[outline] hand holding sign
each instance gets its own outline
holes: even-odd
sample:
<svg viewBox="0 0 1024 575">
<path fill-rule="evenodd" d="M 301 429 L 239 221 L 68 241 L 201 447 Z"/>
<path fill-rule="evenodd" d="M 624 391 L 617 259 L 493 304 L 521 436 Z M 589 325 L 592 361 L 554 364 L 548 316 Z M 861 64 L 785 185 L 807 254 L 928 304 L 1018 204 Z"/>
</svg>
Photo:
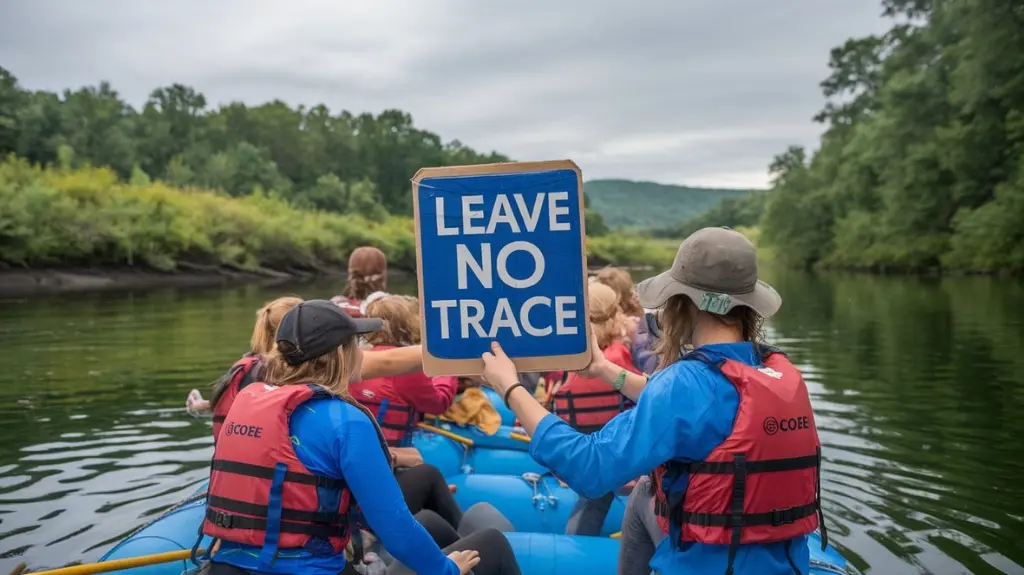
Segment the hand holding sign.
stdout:
<svg viewBox="0 0 1024 575">
<path fill-rule="evenodd" d="M 590 361 L 589 324 L 585 294 L 586 266 L 581 173 L 571 161 L 516 163 L 422 169 L 413 179 L 417 242 L 424 371 L 429 375 L 473 375 L 483 372 L 481 354 L 487 351 L 492 340 L 498 340 L 521 372 L 584 368 Z"/>
<path fill-rule="evenodd" d="M 484 366 L 481 376 L 485 383 L 503 398 L 508 389 L 519 382 L 517 369 L 513 362 L 504 352 L 498 342 L 492 342 L 490 351 L 482 355 Z"/>
</svg>

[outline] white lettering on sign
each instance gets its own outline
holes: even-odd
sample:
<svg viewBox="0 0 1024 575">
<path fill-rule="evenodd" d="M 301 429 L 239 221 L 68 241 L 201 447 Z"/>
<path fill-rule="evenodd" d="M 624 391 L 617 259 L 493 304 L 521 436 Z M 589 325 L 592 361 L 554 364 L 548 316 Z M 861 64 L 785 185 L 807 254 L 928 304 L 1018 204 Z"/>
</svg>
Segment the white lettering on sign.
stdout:
<svg viewBox="0 0 1024 575">
<path fill-rule="evenodd" d="M 542 278 L 546 267 L 546 263 L 543 254 L 536 245 L 525 241 L 515 241 L 505 245 L 499 251 L 495 262 L 497 274 L 503 283 L 511 288 L 524 289 L 536 285 Z M 491 262 L 491 247 L 489 243 L 481 243 L 480 248 L 480 260 L 475 257 L 467 245 L 457 244 L 456 251 L 457 285 L 461 291 L 469 288 L 469 272 L 472 271 L 483 288 L 490 289 L 493 285 L 493 278 Z M 522 279 L 512 276 L 507 269 L 507 259 L 518 250 L 528 253 L 533 259 L 535 269 L 530 275 Z"/>
<path fill-rule="evenodd" d="M 566 309 L 567 306 L 576 306 L 576 296 L 556 296 L 555 301 L 556 331 L 557 335 L 573 335 L 577 333 L 577 326 L 569 326 L 565 325 L 565 321 L 569 319 L 575 319 L 577 316 L 575 309 Z"/>
<path fill-rule="evenodd" d="M 545 255 L 536 243 L 524 240 L 515 240 L 496 247 L 490 241 L 455 244 L 456 286 L 459 291 L 468 291 L 469 298 L 434 300 L 430 302 L 430 309 L 437 310 L 441 339 L 494 338 L 507 334 L 512 337 L 546 337 L 552 335 L 578 335 L 582 301 L 576 296 L 532 295 L 519 304 L 520 298 L 499 297 L 496 301 L 486 298 L 487 306 L 473 290 L 493 290 L 505 287 L 517 290 L 533 288 L 541 282 L 547 270 Z M 573 231 L 568 191 L 538 192 L 528 199 L 522 193 L 496 194 L 490 208 L 485 208 L 485 195 L 435 196 L 434 206 L 438 236 L 461 236 L 532 233 L 546 227 L 545 231 Z M 509 270 L 509 261 L 517 252 L 532 258 L 532 268 L 523 260 L 515 260 L 515 275 Z M 458 213 L 445 214 L 446 202 L 448 209 Z"/>
<path fill-rule="evenodd" d="M 443 196 L 435 196 L 435 217 L 438 236 L 473 235 L 493 234 L 500 225 L 507 225 L 512 233 L 532 232 L 536 230 L 545 207 L 547 212 L 548 228 L 552 231 L 572 231 L 571 223 L 567 217 L 570 212 L 568 204 L 570 194 L 566 191 L 537 193 L 532 207 L 527 205 L 526 200 L 522 194 L 512 194 L 512 202 L 507 194 L 498 194 L 490 213 L 486 215 L 482 207 L 485 197 L 481 195 L 461 196 L 461 210 L 460 227 L 449 227 L 445 212 L 445 201 Z"/>
<path fill-rule="evenodd" d="M 538 305 L 551 306 L 551 298 L 543 296 L 534 296 L 524 302 L 517 314 L 507 298 L 499 298 L 493 314 L 488 319 L 483 302 L 473 299 L 447 300 L 436 300 L 431 302 L 431 307 L 440 311 L 441 339 L 451 339 L 450 310 L 456 309 L 460 337 L 464 339 L 469 338 L 471 328 L 476 337 L 493 339 L 499 336 L 501 329 L 507 329 L 516 337 L 520 337 L 524 331 L 530 336 L 539 337 L 550 335 L 554 331 L 556 335 L 576 335 L 579 329 L 574 325 L 567 325 L 568 321 L 577 318 L 577 296 L 559 296 L 555 298 L 555 326 L 538 327 L 532 323 L 529 317 L 530 311 Z"/>
<path fill-rule="evenodd" d="M 549 227 L 551 231 L 569 231 L 571 227 L 570 221 L 558 221 L 558 216 L 570 214 L 568 206 L 559 206 L 558 201 L 568 201 L 568 192 L 563 191 L 561 192 L 555 192 L 548 195 Z"/>
</svg>

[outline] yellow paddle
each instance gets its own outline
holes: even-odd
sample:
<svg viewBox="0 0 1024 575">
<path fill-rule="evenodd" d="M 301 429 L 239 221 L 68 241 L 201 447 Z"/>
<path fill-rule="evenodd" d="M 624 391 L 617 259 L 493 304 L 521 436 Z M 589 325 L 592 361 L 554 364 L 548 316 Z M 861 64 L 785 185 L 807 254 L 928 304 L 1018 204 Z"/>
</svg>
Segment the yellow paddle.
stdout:
<svg viewBox="0 0 1024 575">
<path fill-rule="evenodd" d="M 179 550 L 130 558 L 120 559 L 104 562 L 77 565 L 39 572 L 33 572 L 32 575 L 91 575 L 159 564 L 182 560 L 188 560 L 191 556 L 192 550 Z M 204 554 L 206 550 L 198 549 L 197 556 Z"/>
<path fill-rule="evenodd" d="M 427 431 L 443 436 L 466 446 L 473 446 L 473 440 L 434 426 L 421 422 L 418 427 Z"/>
</svg>

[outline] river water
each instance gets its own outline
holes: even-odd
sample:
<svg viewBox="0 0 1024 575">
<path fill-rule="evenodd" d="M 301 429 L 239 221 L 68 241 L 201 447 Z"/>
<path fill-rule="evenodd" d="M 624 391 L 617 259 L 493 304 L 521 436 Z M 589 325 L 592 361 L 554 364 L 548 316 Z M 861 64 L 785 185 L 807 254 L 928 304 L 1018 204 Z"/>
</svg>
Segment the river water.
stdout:
<svg viewBox="0 0 1024 575">
<path fill-rule="evenodd" d="M 770 342 L 785 348 L 807 375 L 825 448 L 824 497 L 832 540 L 860 570 L 874 574 L 1024 573 L 1024 353 L 1024 286 L 1020 282 L 979 278 L 932 280 L 778 272 L 767 276 L 787 301 L 770 327 Z M 205 477 L 212 446 L 208 423 L 185 415 L 183 401 L 190 388 L 204 388 L 246 350 L 255 309 L 267 299 L 288 293 L 309 297 L 332 296 L 338 285 L 308 285 L 270 288 L 247 286 L 226 289 L 83 294 L 0 300 L 0 568 L 5 573 L 19 562 L 52 567 L 74 560 L 92 560 L 125 534 L 179 500 Z"/>
</svg>

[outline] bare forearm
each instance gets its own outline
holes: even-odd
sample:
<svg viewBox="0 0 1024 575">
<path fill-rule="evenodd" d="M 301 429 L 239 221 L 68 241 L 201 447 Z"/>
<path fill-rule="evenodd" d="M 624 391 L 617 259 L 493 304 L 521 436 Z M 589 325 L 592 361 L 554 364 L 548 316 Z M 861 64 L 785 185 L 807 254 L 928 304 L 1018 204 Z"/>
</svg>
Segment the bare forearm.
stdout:
<svg viewBox="0 0 1024 575">
<path fill-rule="evenodd" d="M 520 424 L 528 435 L 533 435 L 535 429 L 541 420 L 551 412 L 544 408 L 528 390 L 521 386 L 512 390 L 508 397 L 509 406 L 518 418 Z"/>
<path fill-rule="evenodd" d="M 370 379 L 378 377 L 384 377 L 402 375 L 422 370 L 422 349 L 420 345 L 385 350 L 364 352 L 361 375 L 362 379 Z"/>
<path fill-rule="evenodd" d="M 619 392 L 635 402 L 646 385 L 648 379 L 647 375 L 637 374 L 624 369 L 610 362 L 605 362 L 593 369 L 593 375 L 612 386 L 616 383 L 621 374 L 625 372 L 625 380 Z"/>
</svg>

